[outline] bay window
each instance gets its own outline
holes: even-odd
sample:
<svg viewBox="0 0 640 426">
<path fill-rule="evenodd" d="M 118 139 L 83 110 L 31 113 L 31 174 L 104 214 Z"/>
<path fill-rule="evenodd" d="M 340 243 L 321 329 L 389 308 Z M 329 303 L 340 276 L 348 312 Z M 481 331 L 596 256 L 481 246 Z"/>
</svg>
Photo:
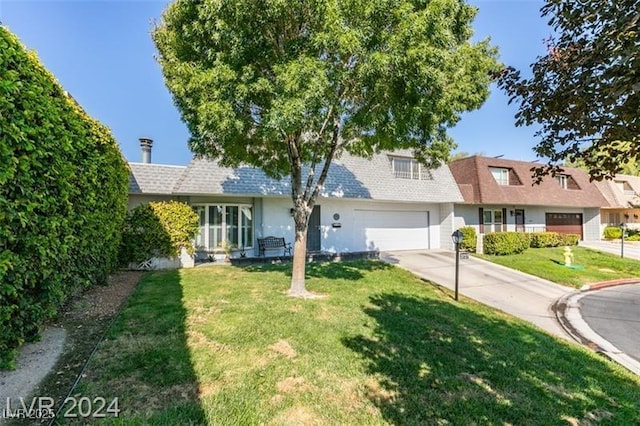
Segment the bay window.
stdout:
<svg viewBox="0 0 640 426">
<path fill-rule="evenodd" d="M 225 241 L 239 248 L 249 248 L 253 246 L 253 231 L 252 206 L 248 205 L 211 204 L 193 206 L 194 210 L 199 215 L 199 232 L 195 240 L 196 246 L 211 250 L 221 247 Z"/>
</svg>

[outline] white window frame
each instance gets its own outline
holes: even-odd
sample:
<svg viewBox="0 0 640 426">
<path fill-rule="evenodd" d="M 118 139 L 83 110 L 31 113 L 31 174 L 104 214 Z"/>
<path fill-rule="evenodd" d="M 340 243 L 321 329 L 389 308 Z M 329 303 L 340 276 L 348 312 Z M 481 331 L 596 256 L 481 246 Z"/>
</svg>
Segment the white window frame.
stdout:
<svg viewBox="0 0 640 426">
<path fill-rule="evenodd" d="M 502 230 L 503 224 L 503 210 L 499 209 L 484 209 L 483 212 L 483 217 L 484 233 L 494 232 L 498 232 Z M 490 221 L 488 222 L 484 221 L 486 220 L 487 213 L 490 213 Z M 496 216 L 500 216 L 500 220 L 496 219 Z M 495 230 L 498 229 L 498 231 Z"/>
<path fill-rule="evenodd" d="M 222 208 L 221 221 L 221 239 L 220 244 L 227 240 L 227 228 L 226 211 L 227 207 L 237 207 L 237 233 L 238 241 L 241 242 L 243 237 L 244 230 L 248 228 L 242 225 L 242 209 L 246 208 L 250 209 L 251 215 L 251 237 L 250 245 L 243 246 L 244 249 L 252 249 L 255 238 L 254 207 L 250 204 L 226 203 L 198 203 L 191 206 L 197 213 L 199 208 L 204 208 L 204 224 L 199 224 L 199 233 L 196 239 L 196 246 L 199 242 L 208 250 L 213 250 L 221 248 L 223 246 L 211 247 L 210 234 L 209 212 L 210 208 L 214 208 L 218 207 Z"/>
<path fill-rule="evenodd" d="M 391 161 L 392 171 L 395 178 L 419 180 L 425 180 L 430 179 L 430 175 L 429 171 L 424 168 L 416 159 L 408 157 L 391 156 Z M 397 162 L 407 163 L 409 170 L 401 169 L 398 166 Z"/>
<path fill-rule="evenodd" d="M 562 174 L 558 174 L 557 176 L 556 174 L 556 180 L 560 186 L 560 187 L 564 189 L 568 189 L 569 175 Z"/>
<path fill-rule="evenodd" d="M 498 185 L 504 186 L 508 186 L 509 184 L 509 169 L 507 168 L 489 167 L 490 171 L 494 179 Z"/>
</svg>

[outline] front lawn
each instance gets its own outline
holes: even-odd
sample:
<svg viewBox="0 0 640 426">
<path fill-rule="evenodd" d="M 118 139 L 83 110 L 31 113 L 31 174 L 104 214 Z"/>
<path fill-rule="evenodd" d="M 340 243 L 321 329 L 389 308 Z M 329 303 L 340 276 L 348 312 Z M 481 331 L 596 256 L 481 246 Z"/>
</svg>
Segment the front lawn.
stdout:
<svg viewBox="0 0 640 426">
<path fill-rule="evenodd" d="M 308 265 L 308 289 L 328 296 L 318 300 L 302 300 L 286 297 L 290 264 L 243 268 L 219 266 L 150 274 L 143 279 L 105 341 L 100 345 L 74 395 L 119 400 L 119 424 L 304 425 L 449 424 L 585 424 L 589 423 L 640 424 L 640 380 L 622 368 L 577 345 L 565 343 L 524 322 L 466 299 L 454 302 L 450 292 L 423 281 L 398 268 L 378 262 L 349 262 Z"/>
<path fill-rule="evenodd" d="M 579 288 L 586 284 L 623 278 L 629 278 L 640 277 L 640 261 L 629 259 L 623 259 L 618 256 L 581 247 L 571 247 L 574 255 L 573 264 L 578 266 L 573 268 L 564 267 L 563 246 L 555 248 L 529 248 L 520 254 L 503 256 L 477 255 L 483 259 L 564 285 Z"/>
</svg>

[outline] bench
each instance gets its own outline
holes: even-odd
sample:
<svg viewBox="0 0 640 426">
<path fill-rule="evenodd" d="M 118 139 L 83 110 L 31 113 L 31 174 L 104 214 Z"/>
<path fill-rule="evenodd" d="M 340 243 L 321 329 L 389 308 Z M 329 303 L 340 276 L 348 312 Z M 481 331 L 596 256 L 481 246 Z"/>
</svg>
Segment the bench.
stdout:
<svg viewBox="0 0 640 426">
<path fill-rule="evenodd" d="M 259 256 L 264 256 L 266 250 L 276 250 L 283 249 L 283 255 L 287 255 L 287 252 L 290 257 L 292 248 L 291 243 L 285 243 L 285 239 L 282 237 L 267 236 L 269 237 L 258 238 Z"/>
</svg>

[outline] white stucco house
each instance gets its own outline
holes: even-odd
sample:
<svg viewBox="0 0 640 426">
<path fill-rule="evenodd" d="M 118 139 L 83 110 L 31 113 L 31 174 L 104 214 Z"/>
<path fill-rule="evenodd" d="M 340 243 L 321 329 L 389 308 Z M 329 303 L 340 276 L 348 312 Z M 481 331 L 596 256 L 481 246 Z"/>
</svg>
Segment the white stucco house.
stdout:
<svg viewBox="0 0 640 426">
<path fill-rule="evenodd" d="M 444 166 L 434 170 L 427 170 L 416 162 L 407 152 L 378 153 L 369 160 L 344 154 L 332 164 L 323 190 L 310 219 L 306 248 L 311 252 L 346 253 L 417 249 L 452 248 L 451 235 L 454 230 L 454 203 L 461 203 L 463 198 L 448 167 Z M 292 204 L 288 177 L 278 181 L 268 177 L 260 170 L 252 167 L 227 168 L 219 166 L 215 161 L 195 159 L 186 167 L 150 163 L 150 155 L 143 155 L 143 163 L 130 163 L 129 209 L 147 201 L 177 200 L 186 202 L 196 210 L 200 217 L 200 230 L 195 244 L 209 251 L 219 247 L 226 241 L 244 249 L 248 256 L 258 256 L 257 239 L 268 236 L 284 237 L 287 242 L 294 242 L 294 225 L 291 213 Z M 143 149 L 150 150 L 151 142 L 145 138 Z"/>
</svg>

